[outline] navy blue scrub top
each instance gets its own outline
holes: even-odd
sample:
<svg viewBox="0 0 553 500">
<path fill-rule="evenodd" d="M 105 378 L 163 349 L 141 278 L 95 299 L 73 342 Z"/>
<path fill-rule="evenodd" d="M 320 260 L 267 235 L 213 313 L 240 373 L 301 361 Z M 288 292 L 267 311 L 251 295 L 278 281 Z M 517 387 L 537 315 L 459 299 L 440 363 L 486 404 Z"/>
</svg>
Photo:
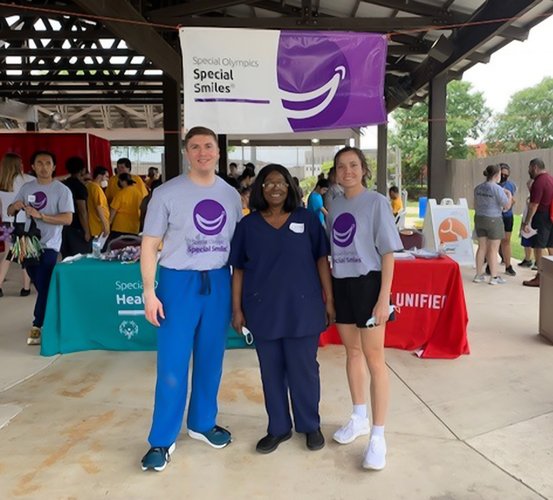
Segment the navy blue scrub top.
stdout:
<svg viewBox="0 0 553 500">
<path fill-rule="evenodd" d="M 230 263 L 233 267 L 244 270 L 242 305 L 247 327 L 258 340 L 272 340 L 286 337 L 291 338 L 318 335 L 326 329 L 326 316 L 322 290 L 317 267 L 317 259 L 329 255 L 329 244 L 325 231 L 316 216 L 304 208 L 297 208 L 291 214 L 283 226 L 277 229 L 270 225 L 259 212 L 254 212 L 242 219 L 237 226 L 232 243 L 230 257 Z"/>
</svg>

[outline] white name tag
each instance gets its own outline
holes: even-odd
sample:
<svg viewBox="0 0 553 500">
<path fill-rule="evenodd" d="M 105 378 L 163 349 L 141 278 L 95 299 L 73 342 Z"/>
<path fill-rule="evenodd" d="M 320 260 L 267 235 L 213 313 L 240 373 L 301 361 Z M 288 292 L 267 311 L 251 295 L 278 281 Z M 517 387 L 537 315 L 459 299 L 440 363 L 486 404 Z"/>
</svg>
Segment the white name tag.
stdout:
<svg viewBox="0 0 553 500">
<path fill-rule="evenodd" d="M 290 225 L 289 227 L 292 232 L 299 234 L 304 233 L 304 223 L 290 223 Z"/>
</svg>

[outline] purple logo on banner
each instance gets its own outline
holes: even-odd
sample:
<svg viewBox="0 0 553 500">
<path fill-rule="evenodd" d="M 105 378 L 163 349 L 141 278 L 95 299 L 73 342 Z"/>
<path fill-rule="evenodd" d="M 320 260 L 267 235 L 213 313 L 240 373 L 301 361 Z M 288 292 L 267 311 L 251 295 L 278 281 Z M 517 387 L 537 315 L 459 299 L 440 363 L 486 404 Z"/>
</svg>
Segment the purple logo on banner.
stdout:
<svg viewBox="0 0 553 500">
<path fill-rule="evenodd" d="M 332 232 L 332 239 L 335 244 L 340 247 L 348 247 L 352 242 L 356 232 L 356 224 L 354 216 L 349 213 L 342 213 L 334 222 Z"/>
<path fill-rule="evenodd" d="M 223 206 L 216 201 L 207 199 L 200 202 L 195 206 L 193 213 L 193 220 L 196 228 L 203 234 L 211 236 L 219 234 L 222 230 L 227 220 L 227 215 Z"/>
<path fill-rule="evenodd" d="M 290 124 L 294 131 L 328 129 L 382 123 L 386 121 L 386 114 L 383 95 L 385 63 L 386 59 L 386 40 L 382 35 L 341 33 L 288 31 L 280 34 L 277 66 L 278 84 L 282 97 L 282 101 Z"/>
<path fill-rule="evenodd" d="M 41 210 L 45 208 L 47 204 L 47 195 L 43 192 L 39 191 L 34 193 L 34 198 L 35 196 L 34 202 L 29 203 L 31 206 L 37 210 Z"/>
</svg>

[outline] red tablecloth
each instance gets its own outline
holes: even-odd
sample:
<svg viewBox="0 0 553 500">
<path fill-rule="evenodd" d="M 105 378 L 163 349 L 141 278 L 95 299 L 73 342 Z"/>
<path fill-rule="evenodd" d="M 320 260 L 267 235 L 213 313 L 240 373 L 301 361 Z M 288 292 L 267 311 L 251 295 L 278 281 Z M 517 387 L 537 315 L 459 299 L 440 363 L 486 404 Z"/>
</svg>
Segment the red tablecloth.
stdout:
<svg viewBox="0 0 553 500">
<path fill-rule="evenodd" d="M 387 324 L 385 342 L 385 346 L 409 350 L 415 350 L 421 358 L 455 358 L 461 355 L 470 353 L 467 335 L 468 317 L 461 274 L 457 263 L 448 257 L 437 259 L 396 260 L 392 290 L 392 301 L 398 308 L 396 320 Z M 333 344 L 342 344 L 335 326 L 331 327 L 321 335 L 320 345 Z"/>
</svg>

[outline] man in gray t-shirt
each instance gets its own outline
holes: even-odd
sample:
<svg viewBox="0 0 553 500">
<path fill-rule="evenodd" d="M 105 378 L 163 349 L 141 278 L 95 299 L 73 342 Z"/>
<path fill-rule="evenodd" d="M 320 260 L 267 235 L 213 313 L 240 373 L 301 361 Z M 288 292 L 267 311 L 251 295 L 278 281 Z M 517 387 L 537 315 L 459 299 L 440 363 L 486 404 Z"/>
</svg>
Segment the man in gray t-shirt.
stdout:
<svg viewBox="0 0 553 500">
<path fill-rule="evenodd" d="M 16 212 L 24 211 L 27 218 L 26 226 L 33 219 L 41 234 L 40 242 L 43 251 L 37 264 L 27 266 L 26 269 L 37 291 L 37 299 L 35 304 L 33 325 L 26 342 L 30 345 L 40 345 L 41 328 L 44 320 L 49 285 L 52 273 L 56 263 L 61 244 L 63 226 L 71 223 L 74 209 L 71 191 L 61 183 L 53 179 L 56 166 L 55 155 L 47 151 L 36 151 L 32 158 L 32 168 L 36 175 L 36 180 L 24 184 L 15 196 L 14 201 L 8 208 L 8 214 L 13 216 Z"/>
<path fill-rule="evenodd" d="M 228 266 L 230 244 L 236 225 L 242 214 L 240 196 L 236 190 L 214 174 L 219 155 L 217 137 L 212 130 L 202 127 L 194 127 L 185 136 L 185 150 L 191 167 L 188 175 L 182 175 L 167 182 L 155 190 L 148 207 L 144 225 L 141 260 L 146 319 L 158 328 L 157 380 L 153 420 L 148 440 L 151 447 L 142 460 L 142 469 L 164 470 L 181 428 L 187 398 L 188 368 L 192 352 L 194 357 L 191 392 L 187 418 L 187 427 L 190 437 L 203 441 L 216 448 L 223 448 L 231 442 L 231 435 L 227 430 L 216 425 L 217 409 L 217 395 L 222 373 L 222 365 L 231 310 L 230 272 Z M 157 253 L 161 244 L 158 281 L 155 281 Z"/>
</svg>

